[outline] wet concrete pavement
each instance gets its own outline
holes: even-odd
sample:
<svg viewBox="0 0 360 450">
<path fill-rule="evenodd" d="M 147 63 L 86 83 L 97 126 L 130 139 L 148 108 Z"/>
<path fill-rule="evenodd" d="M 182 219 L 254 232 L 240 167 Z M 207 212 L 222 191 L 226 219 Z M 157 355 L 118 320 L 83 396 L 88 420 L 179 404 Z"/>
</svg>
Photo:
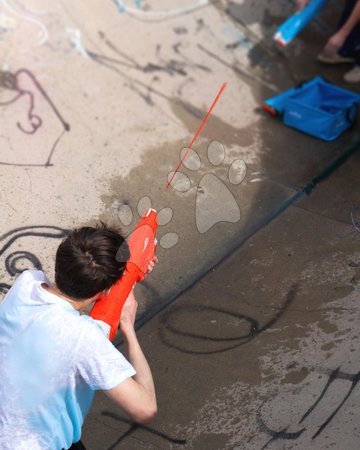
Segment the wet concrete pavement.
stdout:
<svg viewBox="0 0 360 450">
<path fill-rule="evenodd" d="M 147 426 L 133 425 L 100 393 L 84 429 L 84 441 L 89 448 L 164 449 L 260 449 L 315 448 L 357 449 L 359 440 L 357 419 L 359 399 L 358 383 L 360 370 L 358 344 L 360 237 L 358 229 L 360 197 L 359 176 L 360 163 L 357 128 L 333 143 L 323 143 L 285 128 L 255 109 L 256 127 L 244 127 L 240 136 L 259 136 L 259 142 L 238 148 L 231 156 L 240 156 L 247 162 L 247 175 L 235 195 L 242 212 L 242 219 L 236 224 L 219 224 L 207 233 L 207 245 L 201 245 L 203 236 L 198 235 L 190 245 L 192 252 L 183 256 L 180 245 L 175 247 L 172 272 L 184 277 L 192 286 L 183 292 L 168 306 L 141 327 L 139 335 L 155 377 L 160 411 L 155 422 Z M 304 68 L 289 55 L 286 63 L 306 72 L 318 73 L 322 69 L 303 56 Z M 323 69 L 339 83 L 342 69 Z M 219 140 L 228 144 L 237 131 L 233 135 L 224 133 Z M 217 242 L 226 234 L 217 254 Z M 317 49 L 313 47 L 310 55 L 313 59 Z M 224 172 L 214 172 L 224 180 Z M 209 132 L 209 141 L 217 138 Z M 184 285 L 175 285 L 181 293 Z M 144 291 L 139 288 L 139 300 Z M 166 297 L 169 302 L 176 295 Z"/>
<path fill-rule="evenodd" d="M 314 448 L 357 449 L 360 436 L 358 428 L 360 364 L 359 354 L 360 232 L 354 227 L 359 219 L 360 196 L 359 187 L 360 153 L 356 152 L 342 167 L 316 188 L 310 196 L 292 205 L 279 217 L 256 234 L 138 331 L 140 339 L 153 371 L 158 393 L 159 413 L 155 422 L 147 426 L 132 426 L 121 413 L 104 395 L 99 395 L 85 426 L 84 440 L 90 450 L 99 448 L 154 449 L 261 449 Z"/>
</svg>

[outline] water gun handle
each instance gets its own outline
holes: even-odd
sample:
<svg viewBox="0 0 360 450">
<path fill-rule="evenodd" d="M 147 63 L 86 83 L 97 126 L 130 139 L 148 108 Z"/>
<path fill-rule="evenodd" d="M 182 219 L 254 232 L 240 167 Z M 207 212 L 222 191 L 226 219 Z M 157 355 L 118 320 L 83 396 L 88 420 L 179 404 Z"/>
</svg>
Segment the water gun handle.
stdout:
<svg viewBox="0 0 360 450">
<path fill-rule="evenodd" d="M 133 232 L 129 237 L 128 242 L 130 253 L 130 258 L 126 264 L 126 268 L 124 273 L 120 279 L 112 286 L 110 291 L 107 295 L 103 294 L 100 299 L 95 304 L 90 313 L 90 316 L 99 323 L 106 332 L 111 341 L 115 338 L 119 325 L 123 306 L 135 284 L 143 279 L 146 275 L 149 262 L 153 260 L 155 255 L 156 250 L 157 212 L 151 208 L 141 219 Z"/>
<path fill-rule="evenodd" d="M 292 41 L 303 28 L 305 28 L 308 23 L 315 18 L 315 17 L 326 3 L 329 0 L 311 0 L 307 6 L 302 10 L 297 12 L 288 18 L 277 30 L 274 36 L 274 38 L 280 45 L 285 46 Z"/>
</svg>

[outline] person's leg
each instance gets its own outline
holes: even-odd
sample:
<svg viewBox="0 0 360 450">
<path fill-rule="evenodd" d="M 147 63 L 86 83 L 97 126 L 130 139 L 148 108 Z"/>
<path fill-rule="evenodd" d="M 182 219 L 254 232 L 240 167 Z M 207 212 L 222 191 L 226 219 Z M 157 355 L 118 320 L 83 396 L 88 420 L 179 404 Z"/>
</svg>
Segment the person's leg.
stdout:
<svg viewBox="0 0 360 450">
<path fill-rule="evenodd" d="M 340 51 L 341 56 L 350 56 L 354 58 L 355 66 L 348 72 L 344 76 L 344 80 L 349 83 L 360 83 L 360 24 L 358 24 L 352 31 L 348 37 Z M 339 23 L 339 28 L 345 22 L 351 13 L 352 9 L 357 1 L 355 0 L 348 0 L 345 5 L 343 17 L 341 19 Z"/>
<path fill-rule="evenodd" d="M 353 63 L 355 60 L 355 49 L 360 42 L 360 23 L 351 31 L 345 42 L 338 52 L 334 53 L 329 53 L 323 50 L 318 56 L 318 60 L 324 63 L 332 64 L 347 63 Z M 349 18 L 358 0 L 345 0 L 344 8 L 340 19 L 338 23 L 337 30 L 339 30 L 346 22 Z"/>
<path fill-rule="evenodd" d="M 353 9 L 357 1 L 358 0 L 345 0 L 345 3 L 343 11 L 337 26 L 337 30 L 338 30 L 343 26 L 350 16 Z"/>
<path fill-rule="evenodd" d="M 357 65 L 358 61 L 357 60 L 359 51 L 360 41 L 360 23 L 353 28 L 353 29 L 347 38 L 344 44 L 340 49 L 339 54 L 345 57 L 351 57 L 355 59 Z M 350 16 L 352 11 L 354 7 L 358 0 L 346 0 L 345 5 L 342 16 L 340 20 L 338 25 L 338 29 L 340 29 Z"/>
</svg>

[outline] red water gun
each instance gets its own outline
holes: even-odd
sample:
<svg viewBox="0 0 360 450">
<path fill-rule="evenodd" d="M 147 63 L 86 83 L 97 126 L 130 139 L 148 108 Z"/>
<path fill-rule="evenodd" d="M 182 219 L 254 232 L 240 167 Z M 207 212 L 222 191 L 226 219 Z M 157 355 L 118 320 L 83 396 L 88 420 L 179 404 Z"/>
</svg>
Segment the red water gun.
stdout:
<svg viewBox="0 0 360 450">
<path fill-rule="evenodd" d="M 130 257 L 126 264 L 125 271 L 119 280 L 111 287 L 110 291 L 107 295 L 103 294 L 100 299 L 96 302 L 90 313 L 91 317 L 99 322 L 102 327 L 107 333 L 110 340 L 114 339 L 118 329 L 120 321 L 122 309 L 127 298 L 135 284 L 140 281 L 146 276 L 148 265 L 154 258 L 157 244 L 156 233 L 158 225 L 157 220 L 157 214 L 155 210 L 149 209 L 147 213 L 142 217 L 128 240 L 130 253 Z"/>
</svg>

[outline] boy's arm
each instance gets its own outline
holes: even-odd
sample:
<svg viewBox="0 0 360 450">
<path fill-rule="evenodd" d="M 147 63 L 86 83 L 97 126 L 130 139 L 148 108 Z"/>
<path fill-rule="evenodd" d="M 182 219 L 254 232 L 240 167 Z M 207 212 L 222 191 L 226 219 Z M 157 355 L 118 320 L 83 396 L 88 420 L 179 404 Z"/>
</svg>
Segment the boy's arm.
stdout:
<svg viewBox="0 0 360 450">
<path fill-rule="evenodd" d="M 157 412 L 157 407 L 155 389 L 153 380 L 150 368 L 139 344 L 134 327 L 137 305 L 133 292 L 131 292 L 124 306 L 121 319 L 120 327 L 124 336 L 127 355 L 130 362 L 136 371 L 136 375 L 126 380 L 110 390 L 104 391 L 107 395 L 129 414 L 134 421 L 141 423 L 146 423 L 151 421 L 155 416 Z"/>
</svg>

